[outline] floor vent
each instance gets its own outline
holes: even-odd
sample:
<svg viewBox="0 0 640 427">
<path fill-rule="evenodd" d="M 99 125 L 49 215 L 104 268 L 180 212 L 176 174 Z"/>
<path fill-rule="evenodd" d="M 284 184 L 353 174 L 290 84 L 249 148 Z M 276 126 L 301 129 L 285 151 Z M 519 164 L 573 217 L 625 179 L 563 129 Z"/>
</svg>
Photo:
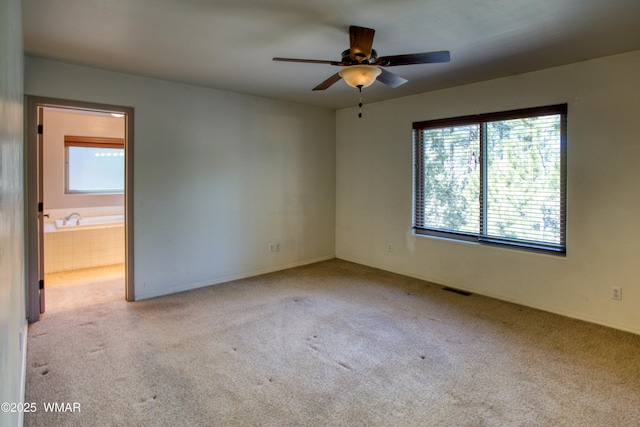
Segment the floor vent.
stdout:
<svg viewBox="0 0 640 427">
<path fill-rule="evenodd" d="M 472 293 L 470 292 L 465 291 L 449 287 L 444 287 L 443 290 L 450 292 L 456 293 L 461 295 L 468 296 L 472 295 Z"/>
</svg>

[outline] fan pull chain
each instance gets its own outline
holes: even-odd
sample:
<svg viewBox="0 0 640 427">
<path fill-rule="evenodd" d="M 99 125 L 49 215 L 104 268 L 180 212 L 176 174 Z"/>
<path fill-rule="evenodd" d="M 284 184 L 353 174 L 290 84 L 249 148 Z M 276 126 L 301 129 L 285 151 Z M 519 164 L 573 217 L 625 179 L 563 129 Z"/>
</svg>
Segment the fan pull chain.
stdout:
<svg viewBox="0 0 640 427">
<path fill-rule="evenodd" d="M 361 118 L 362 116 L 362 105 L 363 107 L 362 98 L 362 85 L 360 85 L 358 86 L 359 92 L 359 110 L 358 117 Z"/>
</svg>

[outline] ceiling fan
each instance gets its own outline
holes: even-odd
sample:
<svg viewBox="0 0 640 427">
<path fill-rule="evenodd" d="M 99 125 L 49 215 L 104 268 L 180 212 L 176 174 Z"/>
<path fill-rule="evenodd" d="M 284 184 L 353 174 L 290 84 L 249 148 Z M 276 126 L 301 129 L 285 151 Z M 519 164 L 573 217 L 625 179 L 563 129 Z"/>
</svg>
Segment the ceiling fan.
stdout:
<svg viewBox="0 0 640 427">
<path fill-rule="evenodd" d="M 323 64 L 344 67 L 339 71 L 312 89 L 315 90 L 324 90 L 330 87 L 342 78 L 347 84 L 360 90 L 370 85 L 376 80 L 393 88 L 397 87 L 407 82 L 405 79 L 380 67 L 433 63 L 442 63 L 450 61 L 450 51 L 442 51 L 406 54 L 380 57 L 372 47 L 375 30 L 356 26 L 349 26 L 350 48 L 342 52 L 342 61 L 337 61 L 273 57 L 274 61 Z"/>
</svg>

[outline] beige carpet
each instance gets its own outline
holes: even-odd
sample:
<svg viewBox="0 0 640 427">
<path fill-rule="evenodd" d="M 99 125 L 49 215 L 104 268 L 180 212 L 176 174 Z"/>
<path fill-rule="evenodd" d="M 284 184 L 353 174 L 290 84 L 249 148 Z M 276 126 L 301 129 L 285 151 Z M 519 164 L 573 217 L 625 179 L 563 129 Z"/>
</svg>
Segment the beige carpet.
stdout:
<svg viewBox="0 0 640 427">
<path fill-rule="evenodd" d="M 640 426 L 640 336 L 619 331 L 475 295 L 466 296 L 442 290 L 440 286 L 338 260 L 334 260 L 137 303 L 125 303 L 123 278 L 116 270 L 114 278 L 86 283 L 76 279 L 48 284 L 48 313 L 29 328 L 26 402 L 37 402 L 37 412 L 24 415 L 26 426 L 163 425 L 232 426 Z M 80 403 L 80 412 L 44 413 L 44 402 Z"/>
</svg>

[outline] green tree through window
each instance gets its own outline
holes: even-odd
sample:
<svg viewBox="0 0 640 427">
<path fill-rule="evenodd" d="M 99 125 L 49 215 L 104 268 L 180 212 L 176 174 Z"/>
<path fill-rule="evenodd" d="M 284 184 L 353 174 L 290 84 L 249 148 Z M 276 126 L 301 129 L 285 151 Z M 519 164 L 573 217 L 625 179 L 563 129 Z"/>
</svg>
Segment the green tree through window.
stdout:
<svg viewBox="0 0 640 427">
<path fill-rule="evenodd" d="M 506 244 L 559 253 L 565 253 L 566 125 L 566 104 L 531 109 L 414 123 L 414 229 L 417 233 L 499 244 Z"/>
</svg>

